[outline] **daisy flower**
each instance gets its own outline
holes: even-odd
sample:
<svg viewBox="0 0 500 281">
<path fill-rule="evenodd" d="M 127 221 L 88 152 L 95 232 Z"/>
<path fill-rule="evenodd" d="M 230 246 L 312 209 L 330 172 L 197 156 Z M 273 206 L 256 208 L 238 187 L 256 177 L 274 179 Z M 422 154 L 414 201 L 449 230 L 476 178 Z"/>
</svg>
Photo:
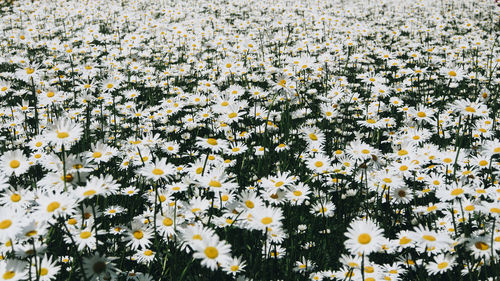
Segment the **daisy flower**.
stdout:
<svg viewBox="0 0 500 281">
<path fill-rule="evenodd" d="M 132 226 L 127 233 L 126 240 L 128 240 L 127 246 L 129 246 L 134 250 L 141 248 L 142 249 L 146 248 L 151 244 L 151 240 L 153 236 L 153 231 L 146 225 L 139 221 L 132 222 Z"/>
<path fill-rule="evenodd" d="M 231 246 L 223 241 L 219 241 L 219 238 L 215 235 L 202 240 L 197 240 L 191 245 L 195 251 L 193 255 L 194 258 L 201 259 L 201 264 L 206 267 L 212 270 L 216 270 L 219 264 L 224 264 L 229 262 L 231 257 L 230 258 Z"/>
<path fill-rule="evenodd" d="M 6 241 L 10 239 L 14 239 L 19 233 L 21 229 L 21 219 L 19 214 L 13 209 L 4 207 L 0 207 L 0 241 Z"/>
<path fill-rule="evenodd" d="M 101 256 L 98 252 L 96 254 L 90 257 L 83 257 L 83 266 L 86 276 L 90 277 L 90 281 L 111 280 L 116 280 L 117 275 L 116 272 L 117 270 L 112 262 L 113 258 L 106 258 L 105 256 Z"/>
<path fill-rule="evenodd" d="M 243 260 L 242 262 L 242 257 L 238 257 L 238 258 L 233 257 L 229 259 L 226 263 L 222 264 L 222 269 L 228 274 L 232 275 L 233 277 L 239 273 L 244 271 L 245 266 L 246 268 L 246 264 Z"/>
<path fill-rule="evenodd" d="M 53 144 L 55 144 L 58 149 L 63 145 L 69 146 L 71 144 L 79 140 L 83 132 L 83 130 L 80 124 L 74 122 L 69 119 L 59 119 L 50 126 L 45 134 L 46 140 Z"/>
<path fill-rule="evenodd" d="M 45 253 L 41 261 L 39 257 L 37 257 L 40 270 L 37 272 L 33 269 L 35 268 L 31 268 L 32 272 L 31 275 L 34 276 L 39 276 L 39 280 L 42 281 L 48 281 L 56 279 L 57 275 L 61 269 L 61 265 L 57 265 L 57 260 L 52 261 L 52 257 L 49 258 Z"/>
<path fill-rule="evenodd" d="M 139 173 L 149 179 L 154 180 L 164 179 L 168 176 L 173 175 L 176 171 L 175 166 L 169 163 L 166 163 L 166 158 L 161 158 L 163 159 L 159 159 L 154 163 L 147 163 L 144 167 L 139 170 Z"/>
<path fill-rule="evenodd" d="M 360 253 L 369 254 L 378 250 L 381 246 L 383 242 L 383 230 L 378 227 L 374 222 L 368 219 L 369 220 L 358 220 L 353 222 L 350 226 L 345 234 L 348 238 L 345 242 L 345 246 L 352 254 L 356 254 Z"/>
<path fill-rule="evenodd" d="M 269 228 L 281 228 L 281 221 L 284 217 L 283 218 L 282 210 L 278 208 L 260 206 L 252 209 L 251 214 L 253 218 L 252 222 L 252 228 L 264 231 Z"/>
<path fill-rule="evenodd" d="M 8 176 L 14 174 L 17 176 L 24 174 L 28 170 L 30 166 L 25 156 L 20 149 L 12 151 L 9 151 L 3 154 L 0 159 L 0 166 L 3 173 Z"/>
<path fill-rule="evenodd" d="M 447 256 L 443 254 L 440 254 L 434 257 L 434 261 L 426 265 L 427 272 L 431 275 L 435 275 L 443 273 L 452 270 L 452 268 L 456 265 L 455 258 L 451 256 Z"/>
<path fill-rule="evenodd" d="M 28 277 L 28 270 L 26 269 L 27 265 L 25 262 L 16 260 L 0 260 L 0 276 L 4 280 L 15 281 L 22 280 L 26 280 Z"/>
</svg>

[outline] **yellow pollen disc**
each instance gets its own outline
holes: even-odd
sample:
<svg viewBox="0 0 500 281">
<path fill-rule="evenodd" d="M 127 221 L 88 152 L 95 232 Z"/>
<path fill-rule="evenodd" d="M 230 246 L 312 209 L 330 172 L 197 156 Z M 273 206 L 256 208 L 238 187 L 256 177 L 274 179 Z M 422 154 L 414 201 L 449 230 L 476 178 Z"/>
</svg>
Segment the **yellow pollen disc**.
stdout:
<svg viewBox="0 0 500 281">
<path fill-rule="evenodd" d="M 165 218 L 163 221 L 163 225 L 168 226 L 174 225 L 173 224 L 173 220 L 169 218 Z"/>
<path fill-rule="evenodd" d="M 73 218 L 71 218 L 68 220 L 68 224 L 73 225 L 75 225 L 77 222 L 77 220 Z"/>
<path fill-rule="evenodd" d="M 271 217 L 265 217 L 261 219 L 261 223 L 265 225 L 267 225 L 271 223 L 273 222 L 271 221 L 273 221 Z"/>
<path fill-rule="evenodd" d="M 483 242 L 479 241 L 480 242 L 477 242 L 474 244 L 477 249 L 482 250 L 484 251 L 489 249 L 489 248 L 488 244 L 487 244 Z"/>
<path fill-rule="evenodd" d="M 404 171 L 408 170 L 408 167 L 406 165 L 402 165 L 399 169 L 400 171 Z"/>
<path fill-rule="evenodd" d="M 245 203 L 246 206 L 251 209 L 255 207 L 253 206 L 255 206 L 253 202 L 249 200 L 248 199 Z"/>
<path fill-rule="evenodd" d="M 361 152 L 364 154 L 369 154 L 370 152 L 371 151 L 367 149 L 363 149 Z"/>
<path fill-rule="evenodd" d="M 16 160 L 12 160 L 10 163 L 10 167 L 14 169 L 18 168 L 20 165 L 20 161 Z"/>
<path fill-rule="evenodd" d="M 27 237 L 31 237 L 37 234 L 37 231 L 36 230 L 32 230 L 30 231 L 25 234 Z"/>
<path fill-rule="evenodd" d="M 456 196 L 457 196 L 463 193 L 464 191 L 463 189 L 459 188 L 457 189 L 453 189 L 455 190 L 451 191 L 451 195 Z"/>
<path fill-rule="evenodd" d="M 316 161 L 314 165 L 318 168 L 323 166 L 324 165 L 323 162 L 319 161 Z"/>
<path fill-rule="evenodd" d="M 317 141 L 318 139 L 318 138 L 315 134 L 311 133 L 310 135 L 309 133 L 309 138 L 314 141 Z"/>
<path fill-rule="evenodd" d="M 69 137 L 69 133 L 67 132 L 61 132 L 57 131 L 57 138 L 62 139 Z"/>
<path fill-rule="evenodd" d="M 403 149 L 399 151 L 398 154 L 399 156 L 403 156 L 408 154 L 408 151 Z"/>
<path fill-rule="evenodd" d="M 60 203 L 58 202 L 54 202 L 50 203 L 47 207 L 47 212 L 52 212 L 59 208 L 60 207 Z"/>
<path fill-rule="evenodd" d="M 155 175 L 159 176 L 164 174 L 164 171 L 162 169 L 156 168 L 154 169 L 153 169 L 152 173 Z"/>
<path fill-rule="evenodd" d="M 12 224 L 12 221 L 8 219 L 1 221 L 0 224 L 0 229 L 5 229 L 9 228 Z"/>
<path fill-rule="evenodd" d="M 500 213 L 500 208 L 498 208 L 494 207 L 490 209 L 490 212 L 495 213 Z"/>
<path fill-rule="evenodd" d="M 53 92 L 47 92 L 46 96 L 50 98 L 53 97 L 54 97 L 55 93 Z"/>
<path fill-rule="evenodd" d="M 449 76 L 456 77 L 457 75 L 458 74 L 454 71 L 453 70 L 449 71 L 448 75 L 449 73 Z"/>
<path fill-rule="evenodd" d="M 361 244 L 365 245 L 369 243 L 370 243 L 371 239 L 371 236 L 367 233 L 363 233 L 358 236 L 358 242 Z"/>
<path fill-rule="evenodd" d="M 212 187 L 217 187 L 217 188 L 222 186 L 220 182 L 218 181 L 212 180 L 209 182 L 209 186 Z"/>
<path fill-rule="evenodd" d="M 229 102 L 225 101 L 224 101 L 220 104 L 223 106 L 228 106 L 229 104 Z"/>
<path fill-rule="evenodd" d="M 15 274 L 15 272 L 13 271 L 9 271 L 5 272 L 2 276 L 2 277 L 4 280 L 8 280 L 14 278 Z"/>
<path fill-rule="evenodd" d="M 423 118 L 427 116 L 425 112 L 423 112 L 421 111 L 417 113 L 417 116 Z"/>
<path fill-rule="evenodd" d="M 231 271 L 235 272 L 239 270 L 239 266 L 237 265 L 233 265 L 230 267 Z"/>
<path fill-rule="evenodd" d="M 284 182 L 282 181 L 277 182 L 275 183 L 275 187 L 280 187 L 284 185 Z"/>
<path fill-rule="evenodd" d="M 219 254 L 218 255 L 218 251 L 217 248 L 210 246 L 206 248 L 204 252 L 207 257 L 211 259 L 213 259 L 217 258 Z"/>
<path fill-rule="evenodd" d="M 201 235 L 197 234 L 196 234 L 191 238 L 194 240 L 202 240 L 202 239 Z"/>
<path fill-rule="evenodd" d="M 412 240 L 408 238 L 405 236 L 401 238 L 400 237 L 399 243 L 400 245 L 404 245 L 410 243 Z"/>
<path fill-rule="evenodd" d="M 443 269 L 447 267 L 448 265 L 448 263 L 446 262 L 442 262 L 437 265 L 438 269 Z"/>
<path fill-rule="evenodd" d="M 80 233 L 80 238 L 85 239 L 89 238 L 90 236 L 91 238 L 91 232 L 89 231 L 84 231 Z"/>
<path fill-rule="evenodd" d="M 374 124 L 377 122 L 373 119 L 367 119 L 366 122 L 370 124 Z"/>
<path fill-rule="evenodd" d="M 153 253 L 154 252 L 150 250 L 146 250 L 145 252 L 144 250 L 144 255 L 149 256 L 151 256 Z"/>
<path fill-rule="evenodd" d="M 488 161 L 485 160 L 481 160 L 479 163 L 480 166 L 484 166 L 488 165 Z"/>
<path fill-rule="evenodd" d="M 143 237 L 143 232 L 140 230 L 136 230 L 138 231 L 134 231 L 133 234 L 134 238 L 138 239 L 142 239 Z"/>
<path fill-rule="evenodd" d="M 100 152 L 94 152 L 92 155 L 93 158 L 98 158 L 102 157 L 102 153 Z"/>
<path fill-rule="evenodd" d="M 34 71 L 34 68 L 26 68 L 26 73 L 29 75 L 33 73 L 34 73 L 35 69 Z"/>
<path fill-rule="evenodd" d="M 473 107 L 467 106 L 465 109 L 465 111 L 472 113 L 475 113 L 476 111 Z"/>
<path fill-rule="evenodd" d="M 19 202 L 21 200 L 21 196 L 18 194 L 12 194 L 10 198 L 12 202 Z"/>
<path fill-rule="evenodd" d="M 86 191 L 82 194 L 85 196 L 90 196 L 95 194 L 96 192 L 95 190 L 91 189 Z"/>
<path fill-rule="evenodd" d="M 294 192 L 293 190 L 293 194 L 296 196 L 301 196 L 302 194 L 303 193 L 299 190 L 295 190 Z"/>
<path fill-rule="evenodd" d="M 216 146 L 214 145 L 217 145 L 217 140 L 213 138 L 208 138 L 207 141 L 208 144 Z"/>
<path fill-rule="evenodd" d="M 233 112 L 228 115 L 229 118 L 233 118 L 237 117 L 237 113 Z"/>
<path fill-rule="evenodd" d="M 201 174 L 203 172 L 203 168 L 202 167 L 198 167 L 195 172 L 197 173 L 195 174 Z"/>
<path fill-rule="evenodd" d="M 422 238 L 428 241 L 436 241 L 436 238 L 434 236 L 430 235 L 423 235 L 423 236 Z"/>
</svg>

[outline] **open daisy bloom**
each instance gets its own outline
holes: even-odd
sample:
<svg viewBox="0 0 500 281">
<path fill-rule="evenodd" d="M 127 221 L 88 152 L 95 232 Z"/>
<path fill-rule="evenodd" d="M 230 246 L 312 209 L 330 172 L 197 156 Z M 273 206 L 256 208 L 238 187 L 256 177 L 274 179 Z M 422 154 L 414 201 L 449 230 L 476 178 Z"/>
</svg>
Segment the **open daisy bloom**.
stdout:
<svg viewBox="0 0 500 281">
<path fill-rule="evenodd" d="M 49 142 L 53 144 L 59 149 L 64 144 L 68 149 L 71 144 L 79 140 L 82 134 L 83 130 L 79 123 L 75 123 L 68 119 L 60 119 L 53 123 L 50 127 L 46 133 L 46 138 Z"/>
<path fill-rule="evenodd" d="M 348 239 L 345 242 L 345 246 L 351 253 L 356 254 L 369 254 L 378 250 L 382 245 L 383 239 L 383 230 L 378 227 L 374 222 L 368 219 L 369 220 L 358 220 L 351 223 L 350 226 L 345 234 Z"/>
</svg>

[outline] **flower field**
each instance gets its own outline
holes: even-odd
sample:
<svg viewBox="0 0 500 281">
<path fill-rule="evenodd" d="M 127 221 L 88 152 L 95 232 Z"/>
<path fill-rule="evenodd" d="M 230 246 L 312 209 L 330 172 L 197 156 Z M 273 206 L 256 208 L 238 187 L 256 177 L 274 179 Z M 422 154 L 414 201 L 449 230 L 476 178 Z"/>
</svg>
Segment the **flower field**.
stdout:
<svg viewBox="0 0 500 281">
<path fill-rule="evenodd" d="M 58 281 L 157 280 L 449 280 L 500 280 L 500 7 L 492 0 L 355 0 L 351 1 L 283 0 L 170 0 L 25 0 L 0 3 L 0 124 L 0 280 Z"/>
</svg>

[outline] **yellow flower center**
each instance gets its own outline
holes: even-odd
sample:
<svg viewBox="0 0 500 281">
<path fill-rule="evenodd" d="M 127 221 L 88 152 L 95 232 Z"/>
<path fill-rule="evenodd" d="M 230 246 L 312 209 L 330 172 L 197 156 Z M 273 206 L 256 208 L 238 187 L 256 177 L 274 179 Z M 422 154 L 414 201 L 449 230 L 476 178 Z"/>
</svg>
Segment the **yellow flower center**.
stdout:
<svg viewBox="0 0 500 281">
<path fill-rule="evenodd" d="M 214 145 L 217 145 L 217 140 L 213 138 L 208 138 L 207 141 L 208 144 L 216 146 Z"/>
<path fill-rule="evenodd" d="M 233 112 L 229 114 L 229 116 L 228 114 L 229 118 L 233 118 L 237 117 L 237 113 Z"/>
<path fill-rule="evenodd" d="M 457 73 L 455 71 L 451 70 L 451 72 L 450 70 L 448 74 L 450 74 L 448 75 L 453 77 L 457 76 Z"/>
<path fill-rule="evenodd" d="M 152 250 L 145 250 L 144 253 L 144 255 L 149 256 L 150 256 L 154 253 L 153 252 Z"/>
<path fill-rule="evenodd" d="M 399 243 L 400 245 L 404 245 L 410 243 L 412 240 L 408 238 L 405 236 L 401 238 L 400 237 Z"/>
<path fill-rule="evenodd" d="M 479 241 L 480 242 L 477 242 L 474 244 L 477 249 L 482 250 L 484 251 L 489 249 L 489 248 L 488 244 L 487 244 L 483 242 Z"/>
<path fill-rule="evenodd" d="M 374 124 L 377 122 L 373 119 L 367 119 L 366 122 L 370 124 Z"/>
<path fill-rule="evenodd" d="M 57 138 L 62 139 L 69 137 L 69 133 L 67 132 L 61 132 L 57 131 Z"/>
<path fill-rule="evenodd" d="M 102 157 L 102 153 L 97 151 L 98 152 L 94 152 L 92 155 L 93 158 L 98 158 Z"/>
<path fill-rule="evenodd" d="M 86 191 L 82 194 L 85 196 L 90 196 L 95 194 L 96 192 L 95 190 L 91 189 Z"/>
<path fill-rule="evenodd" d="M 209 186 L 212 187 L 216 187 L 218 188 L 222 186 L 220 182 L 219 181 L 211 180 L 210 179 Z"/>
<path fill-rule="evenodd" d="M 10 167 L 14 169 L 18 168 L 20 165 L 20 161 L 16 160 L 12 160 L 10 163 Z"/>
<path fill-rule="evenodd" d="M 1 221 L 0 224 L 0 229 L 5 229 L 9 228 L 12 224 L 12 221 L 8 219 Z"/>
<path fill-rule="evenodd" d="M 154 168 L 152 172 L 154 175 L 160 176 L 164 174 L 164 171 L 163 170 L 158 168 Z"/>
<path fill-rule="evenodd" d="M 420 111 L 420 112 L 417 113 L 417 116 L 421 118 L 423 118 L 427 116 L 425 112 Z"/>
<path fill-rule="evenodd" d="M 267 225 L 271 223 L 272 223 L 273 219 L 270 217 L 265 217 L 261 219 L 261 223 L 265 225 Z"/>
<path fill-rule="evenodd" d="M 472 113 L 475 113 L 476 111 L 473 107 L 469 106 L 468 105 L 465 109 L 465 111 Z"/>
<path fill-rule="evenodd" d="M 253 206 L 255 206 L 253 202 L 249 200 L 248 199 L 245 203 L 246 206 L 251 209 L 255 207 Z"/>
<path fill-rule="evenodd" d="M 80 238 L 85 239 L 89 238 L 90 236 L 91 238 L 91 232 L 89 231 L 84 231 L 80 233 Z"/>
<path fill-rule="evenodd" d="M 318 139 L 318 138 L 315 134 L 311 133 L 310 135 L 309 133 L 309 138 L 314 141 L 317 141 Z"/>
<path fill-rule="evenodd" d="M 21 196 L 18 194 L 12 194 L 10 198 L 12 202 L 19 202 L 21 200 Z"/>
<path fill-rule="evenodd" d="M 367 233 L 363 233 L 358 236 L 358 242 L 361 244 L 365 245 L 369 243 L 370 243 L 371 239 L 371 236 Z"/>
<path fill-rule="evenodd" d="M 436 238 L 434 236 L 430 235 L 423 235 L 423 236 L 422 238 L 428 241 L 436 241 Z"/>
<path fill-rule="evenodd" d="M 293 190 L 293 194 L 296 196 L 301 196 L 302 194 L 303 193 L 299 190 L 295 190 L 294 192 Z"/>
<path fill-rule="evenodd" d="M 60 207 L 60 203 L 55 201 L 51 203 L 47 206 L 47 212 L 53 212 Z"/>
<path fill-rule="evenodd" d="M 217 248 L 210 246 L 206 248 L 204 252 L 207 257 L 211 259 L 213 259 L 217 258 L 219 254 Z"/>
<path fill-rule="evenodd" d="M 438 269 L 443 269 L 447 267 L 448 265 L 448 263 L 446 262 L 442 262 L 437 265 Z"/>
<path fill-rule="evenodd" d="M 231 271 L 235 272 L 239 270 L 239 266 L 237 265 L 233 265 L 230 267 Z"/>
<path fill-rule="evenodd" d="M 134 238 L 138 239 L 142 239 L 143 237 L 143 232 L 141 230 L 137 230 L 133 232 L 133 234 Z"/>
<path fill-rule="evenodd" d="M 168 226 L 174 225 L 173 224 L 173 220 L 169 218 L 165 218 L 163 221 L 163 225 Z"/>
<path fill-rule="evenodd" d="M 14 278 L 15 274 L 15 272 L 13 271 L 9 271 L 5 272 L 2 276 L 2 277 L 4 280 L 8 280 Z"/>
</svg>

